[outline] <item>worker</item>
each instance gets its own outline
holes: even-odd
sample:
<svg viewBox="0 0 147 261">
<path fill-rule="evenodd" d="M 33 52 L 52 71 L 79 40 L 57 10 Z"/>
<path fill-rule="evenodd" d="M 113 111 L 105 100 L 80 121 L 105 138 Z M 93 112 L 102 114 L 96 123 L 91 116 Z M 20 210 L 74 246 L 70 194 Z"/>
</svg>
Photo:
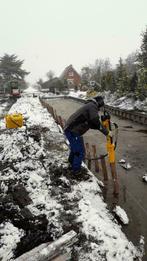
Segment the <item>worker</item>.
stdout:
<svg viewBox="0 0 147 261">
<path fill-rule="evenodd" d="M 103 126 L 100 120 L 98 112 L 100 111 L 100 108 L 104 107 L 104 101 L 102 96 L 95 96 L 95 97 L 88 99 L 86 103 L 74 113 L 70 116 L 65 125 L 64 130 L 65 135 L 69 142 L 70 152 L 68 160 L 71 167 L 73 173 L 76 174 L 81 174 L 81 166 L 83 159 L 84 161 L 85 151 L 84 146 L 83 139 L 82 135 L 88 131 L 90 129 L 96 129 L 103 133 L 106 137 L 108 135 L 112 136 L 112 133 L 110 132 L 105 128 Z"/>
</svg>

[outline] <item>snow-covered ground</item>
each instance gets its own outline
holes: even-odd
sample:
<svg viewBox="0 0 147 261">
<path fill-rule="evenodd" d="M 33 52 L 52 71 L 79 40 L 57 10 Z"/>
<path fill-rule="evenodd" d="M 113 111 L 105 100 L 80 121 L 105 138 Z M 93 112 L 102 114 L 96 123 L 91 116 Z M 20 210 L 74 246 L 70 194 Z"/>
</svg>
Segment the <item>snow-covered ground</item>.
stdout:
<svg viewBox="0 0 147 261">
<path fill-rule="evenodd" d="M 35 88 L 31 86 L 28 87 L 28 88 L 24 90 L 24 94 L 25 92 L 26 94 L 29 93 L 38 93 L 38 90 Z"/>
<path fill-rule="evenodd" d="M 133 96 L 132 98 L 125 96 L 120 97 L 122 98 L 117 98 L 117 95 L 115 94 L 110 93 L 109 91 L 104 91 L 106 92 L 98 93 L 98 95 L 102 95 L 104 97 L 105 101 L 106 104 L 112 106 L 117 107 L 121 109 L 130 110 L 138 110 L 142 111 L 147 112 L 147 97 L 143 102 L 139 100 L 134 100 Z M 73 92 L 75 91 L 70 91 L 68 95 L 74 97 L 86 99 L 86 92 L 79 91 Z"/>
<path fill-rule="evenodd" d="M 33 241 L 41 244 L 43 242 L 56 239 L 72 229 L 77 231 L 79 238 L 79 243 L 74 245 L 73 260 L 88 261 L 125 261 L 142 260 L 142 251 L 140 247 L 135 246 L 129 241 L 121 230 L 121 226 L 117 222 L 112 214 L 108 211 L 106 203 L 104 203 L 98 181 L 94 175 L 88 170 L 86 171 L 90 178 L 84 180 L 84 176 L 77 180 L 72 175 L 66 162 L 68 150 L 63 134 L 60 129 L 46 109 L 42 107 L 38 98 L 27 97 L 23 96 L 10 108 L 10 113 L 19 112 L 23 114 L 25 121 L 25 125 L 18 129 L 6 130 L 4 120 L 0 120 L 0 128 L 3 131 L 0 136 L 0 159 L 1 163 L 0 178 L 1 183 L 0 190 L 2 202 L 0 208 L 1 213 L 0 218 L 1 223 L 0 230 L 0 260 L 5 261 L 10 260 L 14 260 L 15 254 L 18 255 L 22 252 L 21 246 L 25 251 Z M 20 188 L 25 191 L 24 196 L 29 197 L 27 202 L 20 199 L 16 196 Z M 28 232 L 34 224 L 36 230 L 31 231 L 32 238 Z M 31 227 L 26 218 L 26 214 L 30 217 Z M 126 221 L 126 214 L 121 211 L 121 214 Z M 27 237 L 27 246 L 23 243 Z M 19 241 L 19 251 L 17 247 Z M 43 219 L 44 223 L 40 223 Z"/>
<path fill-rule="evenodd" d="M 144 101 L 136 100 L 132 97 L 122 96 L 121 98 L 117 98 L 117 95 L 113 94 L 112 94 L 108 91 L 109 92 L 104 92 L 105 101 L 107 105 L 109 105 L 120 108 L 120 109 L 131 110 L 138 110 L 142 111 L 147 112 L 147 97 Z"/>
<path fill-rule="evenodd" d="M 106 92 L 107 91 L 100 93 L 97 94 L 103 96 L 106 104 L 111 106 L 121 108 L 119 109 L 132 110 L 137 110 L 147 112 L 147 98 L 143 101 L 138 100 L 134 100 L 133 96 L 132 98 L 125 96 L 120 97 L 122 98 L 117 98 L 117 95 L 113 94 L 108 91 Z M 87 99 L 86 94 L 86 92 L 82 91 L 70 91 L 68 95 L 74 97 L 85 99 Z"/>
<path fill-rule="evenodd" d="M 0 100 L 0 115 L 1 117 L 4 113 L 5 109 L 8 105 L 8 101 L 1 102 Z"/>
</svg>

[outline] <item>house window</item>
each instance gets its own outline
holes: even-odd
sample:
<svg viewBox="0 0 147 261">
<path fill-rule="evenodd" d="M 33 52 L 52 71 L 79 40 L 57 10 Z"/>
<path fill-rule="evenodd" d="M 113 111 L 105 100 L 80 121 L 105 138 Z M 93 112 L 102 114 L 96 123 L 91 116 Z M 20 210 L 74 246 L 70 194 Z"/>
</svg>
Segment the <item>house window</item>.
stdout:
<svg viewBox="0 0 147 261">
<path fill-rule="evenodd" d="M 73 77 L 74 76 L 73 71 L 71 71 L 68 73 L 69 77 Z"/>
</svg>

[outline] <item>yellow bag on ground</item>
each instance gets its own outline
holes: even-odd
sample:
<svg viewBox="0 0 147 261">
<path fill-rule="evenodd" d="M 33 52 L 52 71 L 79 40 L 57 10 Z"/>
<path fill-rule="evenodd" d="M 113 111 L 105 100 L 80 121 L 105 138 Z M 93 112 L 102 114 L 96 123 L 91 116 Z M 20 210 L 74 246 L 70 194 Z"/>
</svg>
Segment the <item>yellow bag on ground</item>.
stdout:
<svg viewBox="0 0 147 261">
<path fill-rule="evenodd" d="M 21 113 L 16 113 L 14 114 L 9 114 L 5 116 L 6 126 L 6 128 L 19 128 L 23 126 L 23 117 Z"/>
</svg>

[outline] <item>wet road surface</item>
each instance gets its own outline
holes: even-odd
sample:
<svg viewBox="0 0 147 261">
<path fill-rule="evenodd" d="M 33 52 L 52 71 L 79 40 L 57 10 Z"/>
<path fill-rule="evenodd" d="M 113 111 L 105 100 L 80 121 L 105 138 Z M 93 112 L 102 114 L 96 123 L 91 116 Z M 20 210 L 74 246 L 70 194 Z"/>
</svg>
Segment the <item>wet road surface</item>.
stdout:
<svg viewBox="0 0 147 261">
<path fill-rule="evenodd" d="M 136 246 L 139 245 L 140 236 L 144 236 L 145 242 L 145 256 L 143 260 L 147 260 L 147 183 L 143 183 L 142 177 L 147 171 L 147 127 L 133 122 L 128 120 L 121 119 L 118 117 L 112 115 L 111 120 L 117 123 L 119 127 L 119 132 L 118 143 L 116 151 L 116 166 L 119 179 L 120 192 L 118 197 L 114 197 L 113 192 L 113 184 L 109 167 L 107 162 L 107 166 L 109 173 L 109 180 L 107 184 L 103 190 L 104 199 L 107 204 L 109 209 L 112 210 L 115 205 L 121 206 L 126 212 L 130 220 L 129 225 L 123 225 L 122 229 L 126 235 Z M 59 99 L 55 99 L 51 100 L 48 100 L 48 102 L 57 112 L 63 119 L 67 119 L 70 115 L 82 105 L 80 102 L 76 102 L 71 100 Z M 97 149 L 98 155 L 105 153 L 106 140 L 103 134 L 99 132 L 94 130 L 90 130 L 84 135 L 84 139 L 85 143 L 87 142 L 91 145 L 96 145 Z M 132 168 L 130 170 L 126 170 L 117 162 L 122 158 L 126 160 L 126 162 L 131 164 Z M 99 179 L 103 181 L 103 177 L 101 172 L 99 173 L 95 173 Z"/>
</svg>

